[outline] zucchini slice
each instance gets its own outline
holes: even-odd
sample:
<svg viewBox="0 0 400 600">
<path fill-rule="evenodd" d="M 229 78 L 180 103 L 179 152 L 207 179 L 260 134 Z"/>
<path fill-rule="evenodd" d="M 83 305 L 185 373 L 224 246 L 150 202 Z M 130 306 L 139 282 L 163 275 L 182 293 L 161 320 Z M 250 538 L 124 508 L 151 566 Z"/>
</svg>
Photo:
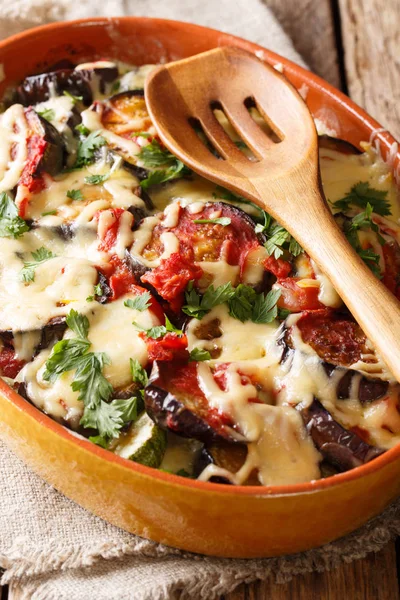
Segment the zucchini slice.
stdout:
<svg viewBox="0 0 400 600">
<path fill-rule="evenodd" d="M 127 433 L 121 437 L 114 451 L 115 454 L 122 457 L 147 466 L 156 468 L 160 465 L 164 455 L 166 447 L 166 433 L 162 430 L 152 421 L 145 412 L 130 427 Z"/>
</svg>

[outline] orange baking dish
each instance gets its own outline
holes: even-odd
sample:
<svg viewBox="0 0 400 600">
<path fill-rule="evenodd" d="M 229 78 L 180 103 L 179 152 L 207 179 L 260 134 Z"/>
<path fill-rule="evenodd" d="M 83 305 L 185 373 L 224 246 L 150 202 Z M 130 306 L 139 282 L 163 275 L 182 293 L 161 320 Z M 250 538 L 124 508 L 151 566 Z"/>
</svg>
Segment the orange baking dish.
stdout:
<svg viewBox="0 0 400 600">
<path fill-rule="evenodd" d="M 262 557 L 297 552 L 326 543 L 355 529 L 388 505 L 400 493 L 400 446 L 395 447 L 371 462 L 347 472 L 309 483 L 275 487 L 232 486 L 188 480 L 125 460 L 77 436 L 49 418 L 19 396 L 4 383 L 0 382 L 1 437 L 31 468 L 61 492 L 97 515 L 126 530 L 162 543 L 200 553 L 230 557 Z M 394 139 L 360 108 L 321 79 L 287 60 L 250 42 L 210 29 L 184 23 L 155 19 L 127 17 L 110 19 L 103 18 L 51 24 L 15 36 L 0 43 L 0 60 L 4 73 L 0 91 L 29 74 L 42 71 L 61 59 L 70 58 L 75 62 L 104 58 L 118 59 L 133 64 L 155 63 L 183 58 L 219 46 L 232 45 L 246 49 L 272 64 L 281 63 L 289 80 L 306 94 L 307 103 L 313 114 L 336 132 L 339 137 L 356 145 L 373 137 L 379 142 L 383 158 L 390 160 L 395 174 L 399 163 Z"/>
</svg>

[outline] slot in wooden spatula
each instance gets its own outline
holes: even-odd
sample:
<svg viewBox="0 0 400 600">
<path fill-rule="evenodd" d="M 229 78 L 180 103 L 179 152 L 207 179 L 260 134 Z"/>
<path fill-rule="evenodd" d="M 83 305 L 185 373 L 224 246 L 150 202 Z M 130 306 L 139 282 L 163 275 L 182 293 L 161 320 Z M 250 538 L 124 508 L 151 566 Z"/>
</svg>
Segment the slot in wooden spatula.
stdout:
<svg viewBox="0 0 400 600">
<path fill-rule="evenodd" d="M 305 103 L 287 79 L 270 66 L 243 50 L 225 47 L 156 68 L 147 78 L 145 91 L 148 110 L 161 139 L 168 149 L 199 174 L 251 200 L 269 213 L 290 232 L 328 277 L 395 377 L 400 381 L 400 303 L 373 274 L 349 244 L 335 222 L 325 200 L 320 182 L 317 135 L 312 117 Z M 213 113 L 216 108 L 221 109 L 240 137 L 255 155 L 251 161 L 233 142 Z M 274 134 L 268 136 L 253 119 L 248 110 L 249 104 L 254 104 Z M 206 145 L 196 131 L 200 126 L 208 141 Z"/>
</svg>

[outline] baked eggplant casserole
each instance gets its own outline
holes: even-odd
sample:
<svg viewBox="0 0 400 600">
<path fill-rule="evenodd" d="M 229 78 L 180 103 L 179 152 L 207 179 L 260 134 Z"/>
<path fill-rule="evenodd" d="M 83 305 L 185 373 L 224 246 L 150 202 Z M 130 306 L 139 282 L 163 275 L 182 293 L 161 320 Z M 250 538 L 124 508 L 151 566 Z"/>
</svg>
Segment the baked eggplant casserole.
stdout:
<svg viewBox="0 0 400 600">
<path fill-rule="evenodd" d="M 0 372 L 5 381 L 30 403 L 71 430 L 123 458 L 187 477 L 233 484 L 262 485 L 294 484 L 331 476 L 370 461 L 400 441 L 399 386 L 325 276 L 288 232 L 256 205 L 194 174 L 162 145 L 146 109 L 142 84 L 152 65 L 137 68 L 108 61 L 74 65 L 66 61 L 45 73 L 28 77 L 5 95 L 0 122 Z M 344 141 L 324 134 L 319 136 L 321 170 L 325 193 L 336 219 L 354 249 L 382 282 L 400 298 L 400 234 L 397 192 L 388 167 L 371 144 L 362 144 L 363 152 Z M 218 110 L 215 115 L 244 154 L 251 154 Z M 254 120 L 264 126 L 255 108 L 249 108 Z"/>
</svg>

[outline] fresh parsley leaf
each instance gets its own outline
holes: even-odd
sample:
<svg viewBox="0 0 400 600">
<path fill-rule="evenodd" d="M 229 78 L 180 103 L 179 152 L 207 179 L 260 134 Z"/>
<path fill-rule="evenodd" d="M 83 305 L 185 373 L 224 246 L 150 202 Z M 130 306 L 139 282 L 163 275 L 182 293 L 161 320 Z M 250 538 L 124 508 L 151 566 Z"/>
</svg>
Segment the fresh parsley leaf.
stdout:
<svg viewBox="0 0 400 600">
<path fill-rule="evenodd" d="M 113 84 L 110 91 L 112 95 L 118 92 L 120 88 L 121 84 L 120 80 L 116 80 Z"/>
<path fill-rule="evenodd" d="M 90 132 L 90 130 L 85 126 L 81 123 L 75 126 L 75 130 L 79 132 L 80 134 L 84 136 L 88 136 Z"/>
<path fill-rule="evenodd" d="M 284 251 L 283 246 L 286 242 L 290 241 L 290 234 L 286 229 L 279 225 L 275 225 L 269 234 L 270 236 L 264 245 L 269 255 L 273 255 L 276 260 L 281 257 Z"/>
<path fill-rule="evenodd" d="M 229 314 L 234 318 L 244 322 L 251 319 L 253 306 L 256 299 L 256 292 L 252 287 L 241 284 L 235 289 L 235 292 L 229 300 L 228 302 L 229 308 Z"/>
<path fill-rule="evenodd" d="M 135 395 L 133 397 L 126 399 L 117 399 L 113 400 L 111 404 L 120 411 L 121 417 L 124 424 L 126 424 L 137 420 L 139 412 L 141 412 L 142 403 L 138 399 Z"/>
<path fill-rule="evenodd" d="M 53 109 L 49 108 L 45 108 L 45 109 L 36 111 L 39 116 L 50 122 L 55 119 L 55 112 Z"/>
<path fill-rule="evenodd" d="M 142 147 L 137 157 L 137 158 L 143 162 L 146 167 L 154 168 L 159 167 L 169 167 L 174 166 L 178 159 L 171 153 L 166 149 L 161 146 L 158 140 L 154 139 L 152 142 Z"/>
<path fill-rule="evenodd" d="M 183 333 L 183 331 L 179 329 L 174 326 L 166 315 L 165 316 L 165 323 L 166 331 L 169 332 L 175 333 L 178 335 L 182 335 Z"/>
<path fill-rule="evenodd" d="M 111 440 L 112 439 L 101 435 L 96 435 L 98 436 L 89 436 L 89 441 L 105 449 L 108 449 Z"/>
<path fill-rule="evenodd" d="M 78 397 L 84 404 L 86 409 L 94 409 L 101 400 L 107 401 L 111 395 L 113 390 L 112 386 L 104 376 L 102 370 L 105 365 L 110 363 L 109 359 L 105 353 L 96 353 L 90 352 L 81 357 L 76 367 L 73 381 L 71 385 L 72 390 L 81 392 Z"/>
<path fill-rule="evenodd" d="M 83 101 L 83 96 L 78 96 L 71 94 L 68 90 L 64 90 L 63 93 L 65 96 L 71 99 L 74 105 L 78 103 Z"/>
<path fill-rule="evenodd" d="M 81 139 L 78 146 L 76 162 L 73 168 L 79 168 L 86 165 L 90 164 L 94 162 L 95 158 L 94 154 L 97 149 L 106 144 L 105 138 L 101 136 L 100 131 L 95 131 L 90 133 L 87 137 Z"/>
<path fill-rule="evenodd" d="M 262 218 L 263 222 L 257 223 L 255 227 L 255 232 L 257 233 L 261 233 L 268 232 L 271 226 L 272 222 L 272 218 L 265 210 L 264 212 L 261 208 L 262 212 Z"/>
<path fill-rule="evenodd" d="M 234 295 L 235 291 L 230 282 L 226 284 L 219 286 L 215 289 L 212 284 L 201 297 L 195 289 L 193 281 L 190 281 L 185 294 L 186 304 L 182 307 L 182 311 L 186 314 L 197 319 L 202 319 L 209 310 L 216 306 L 225 303 Z"/>
<path fill-rule="evenodd" d="M 56 343 L 49 358 L 46 360 L 46 367 L 43 375 L 43 379 L 50 382 L 54 382 L 63 372 L 69 371 L 75 368 L 82 357 L 90 347 L 90 342 L 83 339 L 63 339 Z"/>
<path fill-rule="evenodd" d="M 110 177 L 110 173 L 107 173 L 103 175 L 96 175 L 86 176 L 84 180 L 86 184 L 93 185 L 98 185 L 104 183 Z"/>
<path fill-rule="evenodd" d="M 7 237 L 18 238 L 30 229 L 27 223 L 18 214 L 18 210 L 13 200 L 9 197 L 7 193 L 3 192 L 0 195 L 0 237 Z"/>
<path fill-rule="evenodd" d="M 378 235 L 378 239 L 381 243 L 386 241 L 380 235 L 378 226 L 371 221 L 371 205 L 367 204 L 366 210 L 355 217 L 349 222 L 345 220 L 343 227 L 344 232 L 347 239 L 353 248 L 375 275 L 379 278 L 381 278 L 381 274 L 379 265 L 380 259 L 379 255 L 374 252 L 371 248 L 367 249 L 363 249 L 359 240 L 358 231 L 361 227 L 371 226 L 375 226 Z"/>
<path fill-rule="evenodd" d="M 152 142 L 143 147 L 137 156 L 138 159 L 141 160 L 146 167 L 155 168 L 156 170 L 149 173 L 148 177 L 140 182 L 141 187 L 146 188 L 163 183 L 170 180 L 182 177 L 190 173 L 190 170 L 176 157 L 166 149 L 162 148 L 158 141 L 155 138 Z"/>
<path fill-rule="evenodd" d="M 202 361 L 209 360 L 211 359 L 211 355 L 207 350 L 200 348 L 193 348 L 190 353 L 189 360 L 192 361 Z"/>
<path fill-rule="evenodd" d="M 372 248 L 366 249 L 360 249 L 356 251 L 362 259 L 367 265 L 371 270 L 376 277 L 380 279 L 382 277 L 379 264 L 380 260 L 380 256 L 374 252 Z"/>
<path fill-rule="evenodd" d="M 94 295 L 98 296 L 102 296 L 103 294 L 103 290 L 100 282 L 94 286 Z"/>
<path fill-rule="evenodd" d="M 186 304 L 182 309 L 184 313 L 190 316 L 201 320 L 212 308 L 221 304 L 227 303 L 229 308 L 229 314 L 233 317 L 243 322 L 250 320 L 256 323 L 269 323 L 277 317 L 277 309 L 276 304 L 281 292 L 278 290 L 272 290 L 267 294 L 257 294 L 251 286 L 240 284 L 237 288 L 233 288 L 230 282 L 215 289 L 212 285 L 208 288 L 203 296 L 200 296 L 194 287 L 192 281 L 185 292 Z"/>
<path fill-rule="evenodd" d="M 80 423 L 85 428 L 97 429 L 100 433 L 100 435 L 106 439 L 110 439 L 118 437 L 121 429 L 124 424 L 121 415 L 121 410 L 112 403 L 114 402 L 109 403 L 101 399 L 96 405 L 91 408 L 85 407 Z"/>
<path fill-rule="evenodd" d="M 277 302 L 281 294 L 281 290 L 272 290 L 266 294 L 257 294 L 252 308 L 251 320 L 255 323 L 268 324 L 278 317 Z"/>
<path fill-rule="evenodd" d="M 141 137 L 145 139 L 147 139 L 151 137 L 151 134 L 147 132 L 135 132 L 131 135 L 134 137 Z"/>
<path fill-rule="evenodd" d="M 193 221 L 196 224 L 218 224 L 223 226 L 227 226 L 231 224 L 231 219 L 228 217 L 219 217 L 221 218 L 207 219 L 197 219 Z"/>
<path fill-rule="evenodd" d="M 135 383 L 139 384 L 143 389 L 147 385 L 148 381 L 147 371 L 143 368 L 137 359 L 132 359 L 131 357 L 130 361 L 130 365 L 132 380 Z"/>
<path fill-rule="evenodd" d="M 351 204 L 365 209 L 368 203 L 372 206 L 373 212 L 382 216 L 386 216 L 391 215 L 390 203 L 387 199 L 388 192 L 383 190 L 378 190 L 374 188 L 371 188 L 369 182 L 360 182 L 354 185 L 353 185 L 349 192 L 341 199 L 332 204 L 333 208 L 343 212 L 348 211 Z"/>
<path fill-rule="evenodd" d="M 34 281 L 35 275 L 35 269 L 41 264 L 45 262 L 50 259 L 54 258 L 55 256 L 52 252 L 44 247 L 40 247 L 38 250 L 31 252 L 32 261 L 24 262 L 24 266 L 20 273 L 20 277 L 24 282 L 29 283 Z"/>
<path fill-rule="evenodd" d="M 66 323 L 69 328 L 81 339 L 87 340 L 89 328 L 89 322 L 87 316 L 83 315 L 72 309 L 66 318 Z"/>
<path fill-rule="evenodd" d="M 66 196 L 72 200 L 81 201 L 84 199 L 81 191 L 79 190 L 72 189 L 67 191 Z"/>
<path fill-rule="evenodd" d="M 373 209 L 370 203 L 367 203 L 365 210 L 353 217 L 350 225 L 349 230 L 355 231 L 362 228 L 369 228 L 377 234 L 378 241 L 381 245 L 385 245 L 385 239 L 380 235 L 380 231 L 379 227 L 372 219 L 372 215 Z"/>
<path fill-rule="evenodd" d="M 165 170 L 160 169 L 153 171 L 149 173 L 148 177 L 140 182 L 140 186 L 145 189 L 146 189 L 154 185 L 158 185 L 165 182 L 186 176 L 191 172 L 182 162 L 177 159 L 176 165 L 172 166 Z"/>
<path fill-rule="evenodd" d="M 148 338 L 157 339 L 161 338 L 162 337 L 167 333 L 167 328 L 163 325 L 159 326 L 155 326 L 151 328 L 147 329 L 138 324 L 137 322 L 133 321 L 133 325 L 139 330 L 145 333 Z"/>
<path fill-rule="evenodd" d="M 57 210 L 52 210 L 50 211 L 46 211 L 48 212 L 41 213 L 41 217 L 42 216 L 56 215 L 57 214 Z"/>
<path fill-rule="evenodd" d="M 139 295 L 132 299 L 124 300 L 124 306 L 142 312 L 149 308 L 150 304 L 151 296 L 150 292 L 145 291 L 143 294 Z"/>
<path fill-rule="evenodd" d="M 285 320 L 291 313 L 291 311 L 287 309 L 283 308 L 278 308 L 278 319 L 283 320 Z"/>
<path fill-rule="evenodd" d="M 92 302 L 94 299 L 94 297 L 95 296 L 91 295 L 87 297 L 86 300 L 88 302 Z"/>
</svg>

